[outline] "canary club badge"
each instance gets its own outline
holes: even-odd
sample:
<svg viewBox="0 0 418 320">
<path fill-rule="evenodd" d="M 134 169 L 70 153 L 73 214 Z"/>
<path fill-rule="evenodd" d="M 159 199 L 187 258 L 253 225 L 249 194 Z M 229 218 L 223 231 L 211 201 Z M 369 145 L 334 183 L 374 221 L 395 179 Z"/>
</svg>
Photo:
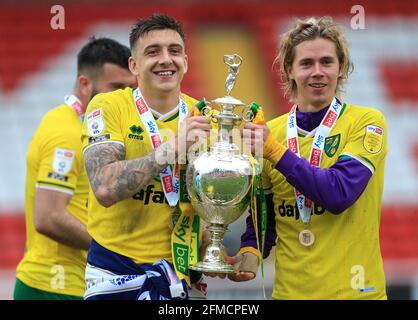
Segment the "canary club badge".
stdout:
<svg viewBox="0 0 418 320">
<path fill-rule="evenodd" d="M 96 136 L 102 133 L 104 129 L 105 125 L 104 126 L 103 114 L 101 109 L 96 109 L 94 110 L 88 114 L 87 119 L 87 127 L 88 131 L 91 136 Z"/>
<path fill-rule="evenodd" d="M 68 173 L 71 169 L 74 160 L 75 152 L 71 150 L 56 148 L 53 160 L 53 171 L 59 174 L 64 175 Z"/>
<path fill-rule="evenodd" d="M 379 152 L 381 150 L 383 143 L 383 133 L 384 135 L 383 129 L 377 126 L 371 125 L 367 125 L 363 141 L 363 145 L 366 150 L 370 153 L 374 154 Z"/>
</svg>

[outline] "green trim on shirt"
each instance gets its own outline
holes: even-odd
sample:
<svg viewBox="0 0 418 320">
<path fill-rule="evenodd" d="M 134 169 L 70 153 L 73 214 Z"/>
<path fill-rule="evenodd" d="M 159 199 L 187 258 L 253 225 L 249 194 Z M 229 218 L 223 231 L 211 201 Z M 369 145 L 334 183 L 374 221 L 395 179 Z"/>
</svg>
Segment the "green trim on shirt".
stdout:
<svg viewBox="0 0 418 320">
<path fill-rule="evenodd" d="M 341 117 L 345 110 L 347 105 L 345 104 L 347 103 L 344 103 L 339 115 L 338 119 Z"/>
<path fill-rule="evenodd" d="M 74 191 L 75 189 L 75 188 L 59 184 L 50 182 L 42 181 L 37 181 L 37 183 L 41 184 L 45 184 L 49 185 L 58 186 L 64 188 L 69 189 Z"/>
<path fill-rule="evenodd" d="M 360 158 L 368 163 L 372 167 L 375 172 L 376 170 L 376 169 L 372 162 L 370 160 L 363 156 L 359 156 Z M 347 159 L 353 159 L 353 157 L 348 156 L 350 155 L 343 154 L 345 155 L 340 155 L 338 158 L 338 160 Z"/>
<path fill-rule="evenodd" d="M 360 158 L 364 160 L 373 167 L 373 170 L 376 171 L 376 168 L 370 160 L 363 156 L 360 156 Z"/>
<path fill-rule="evenodd" d="M 167 122 L 171 121 L 175 119 L 179 116 L 179 112 L 177 112 L 169 118 L 165 120 L 163 120 L 163 122 Z"/>
</svg>

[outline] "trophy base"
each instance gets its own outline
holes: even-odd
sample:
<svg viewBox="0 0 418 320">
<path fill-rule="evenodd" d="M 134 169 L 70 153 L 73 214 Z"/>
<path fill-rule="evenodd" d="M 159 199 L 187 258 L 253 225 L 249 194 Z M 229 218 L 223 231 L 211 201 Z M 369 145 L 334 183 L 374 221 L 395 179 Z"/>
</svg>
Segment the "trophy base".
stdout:
<svg viewBox="0 0 418 320">
<path fill-rule="evenodd" d="M 205 273 L 211 273 L 230 274 L 235 273 L 234 267 L 232 265 L 220 262 L 213 263 L 207 262 L 200 262 L 188 268 L 190 269 Z"/>
</svg>

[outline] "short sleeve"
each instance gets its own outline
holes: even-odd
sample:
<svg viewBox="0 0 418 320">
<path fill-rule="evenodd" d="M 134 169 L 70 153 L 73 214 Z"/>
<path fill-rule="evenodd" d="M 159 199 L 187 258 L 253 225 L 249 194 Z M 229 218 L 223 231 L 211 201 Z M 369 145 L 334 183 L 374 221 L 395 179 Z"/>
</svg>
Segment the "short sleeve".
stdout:
<svg viewBox="0 0 418 320">
<path fill-rule="evenodd" d="M 82 168 L 80 164 L 82 161 L 81 146 L 79 136 L 75 137 L 70 133 L 61 131 L 54 131 L 44 140 L 39 149 L 40 155 L 40 165 L 37 178 L 37 187 L 43 189 L 52 190 L 66 193 L 72 195 L 76 187 L 78 178 Z"/>
<path fill-rule="evenodd" d="M 84 151 L 89 147 L 96 144 L 106 142 L 114 142 L 124 144 L 121 129 L 120 119 L 121 119 L 117 101 L 111 97 L 111 93 L 97 94 L 90 102 L 87 108 L 85 117 L 82 128 L 82 138 L 81 136 Z"/>
<path fill-rule="evenodd" d="M 339 157 L 339 159 L 346 158 L 353 158 L 359 161 L 374 173 L 386 155 L 388 147 L 387 144 L 387 130 L 385 118 L 381 112 L 377 110 L 371 110 L 355 121 L 355 126 L 348 135 L 346 144 Z"/>
</svg>

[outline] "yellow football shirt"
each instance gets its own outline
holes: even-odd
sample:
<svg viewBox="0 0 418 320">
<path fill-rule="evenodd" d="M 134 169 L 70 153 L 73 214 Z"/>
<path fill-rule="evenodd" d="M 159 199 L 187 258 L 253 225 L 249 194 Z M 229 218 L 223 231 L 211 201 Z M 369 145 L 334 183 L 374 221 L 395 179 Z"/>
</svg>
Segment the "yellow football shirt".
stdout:
<svg viewBox="0 0 418 320">
<path fill-rule="evenodd" d="M 379 229 L 383 187 L 385 158 L 387 151 L 387 134 L 384 116 L 377 109 L 349 105 L 345 105 L 335 126 L 326 140 L 321 162 L 321 168 L 329 168 L 340 158 L 347 157 L 357 159 L 373 173 L 366 188 L 358 200 L 341 214 L 334 215 L 315 203 L 312 211 L 310 224 L 306 225 L 301 221 L 296 205 L 294 189 L 280 172 L 268 161 L 264 161 L 263 174 L 264 189 L 272 191 L 276 221 L 276 230 L 277 234 L 275 283 L 273 293 L 273 299 L 386 299 L 385 280 L 379 242 Z M 286 146 L 286 132 L 287 114 L 270 121 L 268 125 L 274 137 Z M 299 135 L 301 157 L 308 159 L 310 150 L 315 132 Z M 310 246 L 303 246 L 299 241 L 299 233 L 305 229 L 312 230 L 316 241 Z"/>
<path fill-rule="evenodd" d="M 132 197 L 121 201 L 108 208 L 101 206 L 91 190 L 89 198 L 88 230 L 94 240 L 107 249 L 130 258 L 137 263 L 153 263 L 162 257 L 171 263 L 171 221 L 173 209 L 167 204 L 159 176 L 153 179 L 139 192 Z M 86 120 L 83 125 L 82 136 L 84 152 L 91 146 L 100 143 L 118 143 L 123 145 L 125 149 L 125 159 L 129 160 L 143 157 L 153 150 L 148 135 L 135 106 L 131 88 L 100 94 L 91 100 L 86 111 Z M 178 129 L 178 109 L 171 113 L 160 117 L 156 121 L 163 142 L 175 135 Z M 182 94 L 189 110 L 195 106 L 196 100 Z M 89 118 L 92 125 L 88 126 Z"/>
<path fill-rule="evenodd" d="M 26 225 L 26 250 L 23 258 L 17 268 L 17 278 L 29 286 L 45 291 L 69 295 L 83 296 L 85 283 L 84 276 L 87 254 L 85 250 L 73 248 L 57 242 L 37 232 L 34 225 L 34 199 L 36 187 L 61 192 L 73 195 L 67 207 L 68 212 L 85 225 L 87 221 L 88 180 L 85 169 L 82 155 L 81 132 L 81 122 L 75 111 L 67 105 L 61 105 L 48 112 L 43 119 L 30 143 L 27 154 L 27 171 L 25 197 Z"/>
</svg>

